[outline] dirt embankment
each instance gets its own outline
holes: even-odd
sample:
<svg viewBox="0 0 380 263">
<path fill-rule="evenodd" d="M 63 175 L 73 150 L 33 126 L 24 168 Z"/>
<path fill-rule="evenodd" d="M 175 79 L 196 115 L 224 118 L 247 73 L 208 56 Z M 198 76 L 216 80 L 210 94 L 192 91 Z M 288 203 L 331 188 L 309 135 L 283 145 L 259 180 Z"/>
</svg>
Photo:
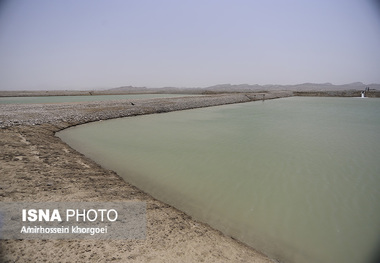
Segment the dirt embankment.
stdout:
<svg viewBox="0 0 380 263">
<path fill-rule="evenodd" d="M 294 96 L 302 96 L 321 97 L 361 97 L 361 92 L 363 91 L 357 90 L 343 90 L 341 91 L 294 91 Z M 368 97 L 375 98 L 379 98 L 380 96 L 380 91 L 375 90 L 371 90 L 367 92 L 366 92 L 365 96 Z"/>
<path fill-rule="evenodd" d="M 141 200 L 147 202 L 147 235 L 145 240 L 114 240 L 102 241 L 80 240 L 1 240 L 0 246 L 1 252 L 0 262 L 129 262 L 272 262 L 268 258 L 251 248 L 211 228 L 207 225 L 196 221 L 184 213 L 168 205 L 157 200 L 121 179 L 115 172 L 105 169 L 68 146 L 55 136 L 55 132 L 73 125 L 99 120 L 143 114 L 155 113 L 233 103 L 246 102 L 263 98 L 262 94 L 234 94 L 213 96 L 142 100 L 105 102 L 22 105 L 0 105 L 0 184 L 0 202 L 25 201 L 41 202 L 46 201 L 62 202 L 67 201 L 93 201 L 97 202 L 112 201 Z M 268 99 L 291 95 L 290 94 L 266 94 L 264 98 Z"/>
</svg>

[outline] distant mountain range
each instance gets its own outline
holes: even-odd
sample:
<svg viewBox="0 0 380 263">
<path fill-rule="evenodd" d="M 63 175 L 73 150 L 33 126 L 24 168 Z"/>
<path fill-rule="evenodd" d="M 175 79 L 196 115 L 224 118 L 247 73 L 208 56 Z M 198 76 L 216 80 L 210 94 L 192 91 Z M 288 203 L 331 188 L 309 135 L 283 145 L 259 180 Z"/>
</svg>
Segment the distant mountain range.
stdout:
<svg viewBox="0 0 380 263">
<path fill-rule="evenodd" d="M 254 92 L 276 90 L 305 91 L 331 91 L 354 90 L 364 90 L 367 86 L 372 90 L 380 90 L 380 84 L 369 84 L 367 85 L 360 82 L 355 82 L 355 83 L 340 85 L 334 85 L 330 83 L 317 84 L 315 83 L 306 83 L 294 85 L 260 85 L 256 84 L 252 85 L 248 84 L 240 84 L 236 85 L 230 84 L 221 84 L 208 87 L 204 88 L 177 88 L 173 87 L 153 88 L 140 87 L 126 86 L 109 89 L 102 92 L 115 93 L 186 93 L 217 93 L 240 92 Z"/>
<path fill-rule="evenodd" d="M 240 84 L 236 85 L 230 84 L 221 84 L 203 88 L 178 88 L 174 87 L 152 88 L 142 87 L 124 86 L 115 88 L 99 90 L 42 90 L 38 91 L 34 90 L 18 91 L 0 91 L 0 97 L 23 96 L 51 96 L 74 95 L 103 95 L 107 94 L 111 95 L 122 94 L 194 94 L 207 94 L 230 93 L 243 92 L 241 93 L 256 92 L 279 91 L 293 91 L 298 95 L 332 96 L 360 96 L 360 92 L 365 90 L 368 87 L 372 92 L 368 95 L 380 97 L 380 84 L 368 84 L 368 85 L 358 82 L 349 84 L 341 85 L 334 85 L 330 83 L 317 84 L 315 83 L 306 83 L 294 85 L 260 85 L 256 84 L 252 85 L 248 84 Z"/>
</svg>

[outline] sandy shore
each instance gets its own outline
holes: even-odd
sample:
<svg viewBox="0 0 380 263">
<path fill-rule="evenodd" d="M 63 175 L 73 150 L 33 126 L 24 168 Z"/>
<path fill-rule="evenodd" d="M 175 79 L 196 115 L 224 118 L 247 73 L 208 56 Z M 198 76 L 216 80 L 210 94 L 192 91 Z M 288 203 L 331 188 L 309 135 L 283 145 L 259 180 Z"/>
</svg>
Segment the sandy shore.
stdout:
<svg viewBox="0 0 380 263">
<path fill-rule="evenodd" d="M 125 240 L 103 241 L 73 240 L 1 240 L 1 262 L 131 262 L 272 262 L 268 257 L 241 243 L 202 223 L 196 221 L 184 213 L 155 199 L 124 181 L 115 173 L 102 167 L 71 148 L 55 136 L 55 132 L 71 126 L 98 120 L 195 108 L 234 103 L 248 102 L 263 97 L 257 94 L 231 94 L 213 96 L 134 100 L 132 104 L 130 100 L 80 103 L 5 105 L 0 105 L 0 202 L 21 201 L 116 201 L 139 200 L 147 203 L 147 236 L 145 240 Z M 289 96 L 289 93 L 267 93 L 265 99 Z"/>
</svg>

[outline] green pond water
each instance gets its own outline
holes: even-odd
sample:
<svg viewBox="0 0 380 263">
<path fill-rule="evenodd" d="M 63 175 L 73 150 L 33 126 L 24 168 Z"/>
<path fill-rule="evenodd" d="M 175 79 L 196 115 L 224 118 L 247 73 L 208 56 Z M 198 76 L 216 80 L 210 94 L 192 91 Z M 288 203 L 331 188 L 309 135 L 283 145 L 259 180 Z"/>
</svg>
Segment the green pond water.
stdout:
<svg viewBox="0 0 380 263">
<path fill-rule="evenodd" d="M 315 98 L 293 97 L 262 102 L 256 102 L 126 118 L 83 125 L 60 132 L 58 136 L 75 148 L 107 168 L 114 170 L 125 179 L 157 198 L 176 207 L 192 216 L 282 262 L 322 262 L 341 263 L 374 262 L 380 240 L 380 99 L 342 98 Z"/>
<path fill-rule="evenodd" d="M 59 103 L 76 102 L 99 101 L 110 100 L 133 99 L 140 99 L 159 98 L 176 97 L 193 96 L 197 95 L 177 94 L 137 94 L 135 95 L 95 95 L 89 96 L 91 95 L 71 96 L 57 96 L 23 97 L 0 97 L 0 104 L 27 104 L 50 103 Z"/>
</svg>

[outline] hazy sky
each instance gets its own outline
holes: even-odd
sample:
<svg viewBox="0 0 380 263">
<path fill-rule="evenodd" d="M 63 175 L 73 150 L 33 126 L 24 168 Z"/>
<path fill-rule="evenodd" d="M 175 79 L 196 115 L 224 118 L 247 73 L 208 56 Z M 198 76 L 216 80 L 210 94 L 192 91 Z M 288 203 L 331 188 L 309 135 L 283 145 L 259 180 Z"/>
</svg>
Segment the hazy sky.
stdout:
<svg viewBox="0 0 380 263">
<path fill-rule="evenodd" d="M 108 88 L 128 85 L 154 87 L 174 86 L 181 87 L 203 87 L 221 83 L 242 84 L 296 84 L 305 82 L 342 84 L 360 81 L 366 84 L 380 83 L 380 9 L 375 0 L 183 0 L 101 0 L 16 0 L 0 1 L 0 90 L 33 89 L 75 89 Z"/>
</svg>

